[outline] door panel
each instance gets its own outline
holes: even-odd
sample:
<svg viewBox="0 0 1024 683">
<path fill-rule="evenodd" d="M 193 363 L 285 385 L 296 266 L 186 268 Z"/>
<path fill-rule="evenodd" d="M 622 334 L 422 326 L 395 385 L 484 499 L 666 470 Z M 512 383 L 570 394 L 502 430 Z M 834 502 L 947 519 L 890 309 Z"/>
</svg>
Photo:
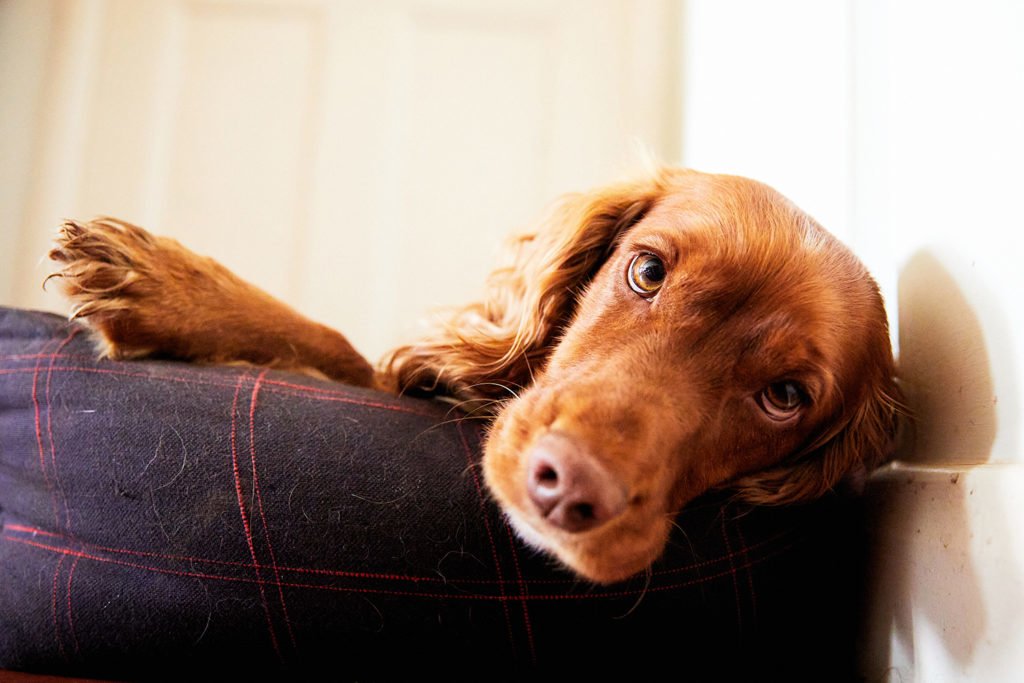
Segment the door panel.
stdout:
<svg viewBox="0 0 1024 683">
<path fill-rule="evenodd" d="M 49 266 L 38 262 L 60 218 L 116 215 L 178 238 L 318 319 L 341 329 L 373 358 L 411 334 L 433 306 L 461 304 L 478 295 L 506 234 L 527 226 L 557 194 L 616 179 L 639 164 L 638 147 L 671 161 L 678 137 L 675 3 L 407 0 L 368 3 L 303 0 L 97 0 L 80 2 L 16 0 L 4 6 L 22 66 L 31 67 L 29 44 L 48 46 L 35 62 L 36 101 L 4 116 L 34 122 L 31 144 L 16 145 L 10 130 L 3 141 L 19 159 L 23 192 L 3 194 L 4 242 L 12 246 L 0 290 L 5 303 L 66 310 L 57 297 L 37 290 Z M 14 82 L 10 69 L 0 87 Z"/>
</svg>

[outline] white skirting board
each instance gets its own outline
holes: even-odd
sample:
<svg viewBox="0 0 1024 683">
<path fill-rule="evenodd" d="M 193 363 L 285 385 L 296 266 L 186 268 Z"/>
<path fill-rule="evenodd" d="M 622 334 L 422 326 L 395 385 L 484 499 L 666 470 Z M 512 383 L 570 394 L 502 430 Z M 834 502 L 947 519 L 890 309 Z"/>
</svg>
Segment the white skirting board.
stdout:
<svg viewBox="0 0 1024 683">
<path fill-rule="evenodd" d="M 1024 464 L 1011 463 L 958 467 L 933 468 L 896 465 L 875 475 L 869 485 L 870 554 L 867 613 L 861 651 L 861 673 L 869 681 L 1014 681 L 1024 669 L 1024 591 Z"/>
</svg>

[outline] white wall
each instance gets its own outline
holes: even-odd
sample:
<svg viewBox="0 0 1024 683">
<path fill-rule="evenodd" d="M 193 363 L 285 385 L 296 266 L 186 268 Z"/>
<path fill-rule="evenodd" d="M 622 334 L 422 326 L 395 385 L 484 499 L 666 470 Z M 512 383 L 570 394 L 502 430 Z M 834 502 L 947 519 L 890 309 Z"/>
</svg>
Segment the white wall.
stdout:
<svg viewBox="0 0 1024 683">
<path fill-rule="evenodd" d="M 751 175 L 775 185 L 852 245 L 879 279 L 888 302 L 903 381 L 917 422 L 897 465 L 877 476 L 869 489 L 873 514 L 872 598 L 864 631 L 862 671 L 869 681 L 1016 681 L 1024 670 L 1024 450 L 1021 445 L 1024 338 L 1024 236 L 1024 4 L 1016 0 L 947 1 L 819 0 L 690 0 L 685 18 L 684 160 L 690 165 Z"/>
<path fill-rule="evenodd" d="M 775 186 L 843 240 L 851 236 L 851 193 L 849 133 L 852 115 L 852 93 L 847 79 L 851 69 L 849 11 L 844 2 L 813 0 L 777 2 L 691 0 L 684 19 L 684 67 L 683 158 L 687 164 L 700 170 L 750 176 Z"/>
</svg>

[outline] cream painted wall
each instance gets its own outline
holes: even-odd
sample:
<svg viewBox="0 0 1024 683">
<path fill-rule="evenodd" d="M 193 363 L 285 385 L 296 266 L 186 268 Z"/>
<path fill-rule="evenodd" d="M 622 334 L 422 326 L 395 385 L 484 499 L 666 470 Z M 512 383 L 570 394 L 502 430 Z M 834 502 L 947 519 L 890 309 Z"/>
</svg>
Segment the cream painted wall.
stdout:
<svg viewBox="0 0 1024 683">
<path fill-rule="evenodd" d="M 863 646 L 862 673 L 870 681 L 1017 681 L 1024 670 L 1024 452 L 1021 442 L 1024 335 L 1024 267 L 1024 211 L 1021 207 L 1024 167 L 1024 4 L 1014 0 L 945 1 L 822 0 L 689 0 L 685 17 L 684 161 L 690 165 L 752 175 L 778 187 L 852 245 L 878 277 L 887 298 L 902 376 L 916 420 L 897 465 L 875 477 L 869 488 L 873 525 L 871 592 Z"/>
</svg>

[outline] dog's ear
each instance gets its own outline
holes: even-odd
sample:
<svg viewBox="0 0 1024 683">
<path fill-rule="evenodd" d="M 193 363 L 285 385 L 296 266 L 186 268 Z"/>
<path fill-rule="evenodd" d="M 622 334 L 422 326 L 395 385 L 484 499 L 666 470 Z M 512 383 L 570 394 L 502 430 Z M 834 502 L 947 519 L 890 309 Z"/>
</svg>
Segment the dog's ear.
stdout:
<svg viewBox="0 0 1024 683">
<path fill-rule="evenodd" d="M 740 499 L 758 505 L 785 505 L 813 500 L 833 489 L 845 479 L 862 478 L 873 469 L 883 464 L 893 456 L 896 447 L 899 424 L 905 413 L 898 384 L 890 371 L 873 384 L 856 408 L 816 440 L 791 462 L 766 471 L 740 478 L 734 483 Z"/>
<path fill-rule="evenodd" d="M 611 252 L 621 234 L 640 219 L 664 193 L 675 172 L 664 171 L 642 181 L 609 186 L 590 193 L 567 195 L 554 205 L 536 231 L 515 237 L 510 246 L 510 264 L 491 273 L 484 300 L 453 311 L 438 330 L 415 344 L 398 348 L 386 362 L 387 373 L 400 391 L 420 394 L 443 393 L 465 399 L 489 400 L 508 398 L 531 381 L 531 374 L 543 366 L 555 340 L 574 313 L 577 299 Z"/>
</svg>

